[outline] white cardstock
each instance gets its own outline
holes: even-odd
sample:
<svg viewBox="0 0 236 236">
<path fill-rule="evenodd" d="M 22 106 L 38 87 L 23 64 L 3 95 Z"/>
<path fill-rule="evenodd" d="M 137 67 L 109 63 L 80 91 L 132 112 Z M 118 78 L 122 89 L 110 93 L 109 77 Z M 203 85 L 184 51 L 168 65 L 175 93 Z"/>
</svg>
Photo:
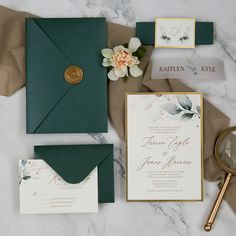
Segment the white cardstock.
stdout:
<svg viewBox="0 0 236 236">
<path fill-rule="evenodd" d="M 50 167 L 43 160 L 37 159 L 39 160 L 19 160 L 19 174 L 20 196 L 20 213 L 23 214 L 69 213 L 83 213 L 98 212 L 98 191 L 97 170 L 97 166 L 80 184 L 70 184 L 66 182 Z"/>
<path fill-rule="evenodd" d="M 182 93 L 184 94 L 168 93 L 163 94 L 155 93 L 141 93 L 137 94 L 127 94 L 126 101 L 126 122 L 127 168 L 127 201 L 144 201 L 161 200 L 165 201 L 186 200 L 194 201 L 202 200 L 202 106 L 202 97 L 200 93 Z"/>
<path fill-rule="evenodd" d="M 224 68 L 224 63 L 222 60 L 213 58 L 190 57 L 188 58 L 164 58 L 154 59 L 152 62 L 153 66 L 152 68 L 151 79 L 178 79 L 196 81 L 203 81 L 207 82 L 214 81 L 223 80 L 225 79 Z"/>
<path fill-rule="evenodd" d="M 157 18 L 155 24 L 155 47 L 172 48 L 194 48 L 195 46 L 195 26 L 196 20 L 193 18 Z"/>
</svg>

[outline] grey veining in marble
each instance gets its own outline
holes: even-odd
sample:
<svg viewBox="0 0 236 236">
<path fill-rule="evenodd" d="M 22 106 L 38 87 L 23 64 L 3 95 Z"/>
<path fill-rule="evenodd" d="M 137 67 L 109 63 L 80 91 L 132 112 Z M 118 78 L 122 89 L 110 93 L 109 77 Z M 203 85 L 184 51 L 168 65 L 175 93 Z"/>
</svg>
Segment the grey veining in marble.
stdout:
<svg viewBox="0 0 236 236">
<path fill-rule="evenodd" d="M 118 137 L 113 128 L 109 125 L 109 134 L 94 134 L 32 135 L 25 135 L 25 87 L 11 97 L 0 97 L 0 161 L 1 165 L 0 178 L 0 231 L 3 236 L 49 236 L 53 235 L 62 236 L 127 236 L 151 236 L 155 235 L 166 236 L 196 236 L 207 235 L 202 229 L 218 190 L 215 183 L 205 182 L 204 201 L 195 203 L 177 202 L 162 203 L 158 202 L 148 203 L 125 203 L 125 155 L 124 144 Z M 192 87 L 205 92 L 206 98 L 231 117 L 232 124 L 236 124 L 236 11 L 236 0 L 219 0 L 131 0 L 22 0 L 0 0 L 0 4 L 7 6 L 13 9 L 27 11 L 45 17 L 73 17 L 104 16 L 110 21 L 135 27 L 135 21 L 153 21 L 157 16 L 164 17 L 195 17 L 202 21 L 215 21 L 215 43 L 211 46 L 200 46 L 193 50 L 155 50 L 152 58 L 157 59 L 166 56 L 185 56 L 193 55 L 222 58 L 225 63 L 226 79 L 218 82 L 197 84 L 190 84 Z M 21 158 L 33 158 L 33 145 L 56 144 L 75 144 L 78 143 L 115 143 L 115 180 L 116 204 L 100 204 L 99 214 L 33 215 L 19 216 L 18 183 L 17 161 Z M 230 236 L 235 235 L 236 227 L 236 220 L 235 215 L 226 203 L 224 202 L 221 208 L 212 232 L 208 235 L 221 236 Z"/>
<path fill-rule="evenodd" d="M 131 1 L 129 0 L 118 0 L 114 1 L 110 0 L 86 0 L 82 1 L 72 0 L 68 0 L 79 10 L 80 10 L 82 15 L 88 17 L 92 15 L 98 15 L 96 16 L 106 17 L 108 21 L 118 21 L 128 25 L 133 25 L 135 21 L 135 14 L 131 6 Z"/>
</svg>

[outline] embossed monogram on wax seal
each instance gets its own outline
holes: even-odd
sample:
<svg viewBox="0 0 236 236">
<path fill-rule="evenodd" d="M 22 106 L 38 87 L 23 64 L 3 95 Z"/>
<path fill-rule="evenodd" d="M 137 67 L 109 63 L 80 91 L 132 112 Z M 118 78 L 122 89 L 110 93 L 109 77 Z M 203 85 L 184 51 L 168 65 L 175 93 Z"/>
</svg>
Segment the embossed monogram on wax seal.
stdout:
<svg viewBox="0 0 236 236">
<path fill-rule="evenodd" d="M 77 66 L 73 65 L 72 65 L 68 67 L 67 67 L 64 73 L 64 77 L 66 81 L 70 84 L 74 85 L 80 83 L 83 78 L 83 72 L 81 68 Z"/>
</svg>

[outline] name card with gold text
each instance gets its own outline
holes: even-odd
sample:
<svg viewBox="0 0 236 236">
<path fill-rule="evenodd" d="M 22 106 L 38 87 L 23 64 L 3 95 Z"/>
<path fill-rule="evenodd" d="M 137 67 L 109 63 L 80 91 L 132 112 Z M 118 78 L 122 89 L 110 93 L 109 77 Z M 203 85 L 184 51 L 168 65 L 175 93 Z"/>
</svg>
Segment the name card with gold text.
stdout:
<svg viewBox="0 0 236 236">
<path fill-rule="evenodd" d="M 130 93 L 126 94 L 126 136 L 127 158 L 127 201 L 201 201 L 203 194 L 202 190 L 203 182 L 202 157 L 203 117 L 202 94 L 197 92 L 189 93 L 156 93 L 149 92 L 145 93 Z"/>
</svg>

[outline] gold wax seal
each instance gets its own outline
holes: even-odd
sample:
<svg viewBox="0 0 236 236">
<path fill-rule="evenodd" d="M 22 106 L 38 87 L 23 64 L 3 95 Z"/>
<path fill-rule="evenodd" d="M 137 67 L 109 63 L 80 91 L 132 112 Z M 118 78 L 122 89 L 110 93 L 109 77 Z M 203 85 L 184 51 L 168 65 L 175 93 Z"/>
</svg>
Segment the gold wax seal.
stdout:
<svg viewBox="0 0 236 236">
<path fill-rule="evenodd" d="M 77 66 L 73 65 L 72 65 L 68 67 L 67 67 L 64 73 L 64 77 L 66 81 L 70 84 L 73 84 L 74 85 L 79 83 L 83 78 L 83 72 L 81 68 Z"/>
</svg>

